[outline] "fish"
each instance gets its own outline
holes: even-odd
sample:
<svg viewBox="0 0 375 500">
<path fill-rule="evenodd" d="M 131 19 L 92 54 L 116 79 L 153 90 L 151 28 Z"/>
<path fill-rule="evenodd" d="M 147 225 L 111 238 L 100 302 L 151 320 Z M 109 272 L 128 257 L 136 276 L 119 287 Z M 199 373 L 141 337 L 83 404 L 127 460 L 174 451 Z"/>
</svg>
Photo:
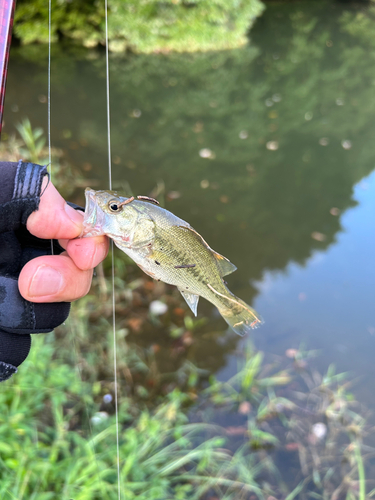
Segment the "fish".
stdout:
<svg viewBox="0 0 375 500">
<path fill-rule="evenodd" d="M 261 316 L 253 309 L 229 290 L 223 278 L 238 269 L 227 258 L 213 250 L 198 232 L 188 223 L 167 210 L 159 206 L 157 201 L 144 196 L 126 198 L 114 191 L 94 190 L 87 187 L 85 191 L 86 204 L 83 225 L 82 237 L 106 235 L 112 239 L 116 246 L 124 252 L 148 275 L 157 280 L 176 286 L 196 317 L 199 297 L 203 297 L 215 306 L 229 326 L 239 335 L 243 336 L 263 323 Z"/>
</svg>

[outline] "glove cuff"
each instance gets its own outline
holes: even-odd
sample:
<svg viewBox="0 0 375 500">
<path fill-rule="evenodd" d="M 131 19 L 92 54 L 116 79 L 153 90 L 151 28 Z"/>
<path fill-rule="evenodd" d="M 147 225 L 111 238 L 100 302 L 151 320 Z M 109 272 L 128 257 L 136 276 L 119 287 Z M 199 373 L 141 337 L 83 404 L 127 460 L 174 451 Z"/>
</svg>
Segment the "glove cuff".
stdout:
<svg viewBox="0 0 375 500">
<path fill-rule="evenodd" d="M 0 382 L 4 381 L 10 378 L 13 374 L 17 372 L 17 368 L 14 366 L 10 364 L 3 362 L 0 361 Z"/>
<path fill-rule="evenodd" d="M 11 200 L 1 204 L 0 209 L 0 232 L 13 231 L 17 230 L 21 224 L 26 224 L 27 219 L 32 212 L 38 209 L 40 200 L 42 182 L 45 175 L 48 175 L 46 167 L 31 163 L 27 163 L 20 160 L 18 163 L 15 175 L 13 192 Z"/>
<path fill-rule="evenodd" d="M 21 335 L 14 334 L 3 331 L 0 331 L 0 381 L 6 380 L 12 376 L 13 374 L 17 372 L 17 368 L 26 358 L 30 350 L 31 344 L 31 337 L 29 334 Z"/>
</svg>

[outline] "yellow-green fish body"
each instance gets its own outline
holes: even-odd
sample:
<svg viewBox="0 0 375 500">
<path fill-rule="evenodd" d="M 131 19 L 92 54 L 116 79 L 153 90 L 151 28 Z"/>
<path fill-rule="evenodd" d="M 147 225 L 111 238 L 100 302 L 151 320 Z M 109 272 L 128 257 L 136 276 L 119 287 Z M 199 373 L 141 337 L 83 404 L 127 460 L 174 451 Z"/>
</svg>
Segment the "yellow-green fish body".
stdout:
<svg viewBox="0 0 375 500">
<path fill-rule="evenodd" d="M 170 212 L 148 201 L 134 200 L 122 197 L 113 192 L 92 190 L 87 188 L 83 236 L 91 236 L 105 234 L 113 239 L 116 245 L 134 260 L 143 271 L 154 279 L 177 286 L 195 316 L 200 295 L 215 305 L 225 320 L 237 334 L 243 335 L 263 322 L 260 316 L 248 305 L 229 291 L 222 278 L 237 269 L 229 260 L 212 250 L 202 237 L 187 223 Z"/>
</svg>

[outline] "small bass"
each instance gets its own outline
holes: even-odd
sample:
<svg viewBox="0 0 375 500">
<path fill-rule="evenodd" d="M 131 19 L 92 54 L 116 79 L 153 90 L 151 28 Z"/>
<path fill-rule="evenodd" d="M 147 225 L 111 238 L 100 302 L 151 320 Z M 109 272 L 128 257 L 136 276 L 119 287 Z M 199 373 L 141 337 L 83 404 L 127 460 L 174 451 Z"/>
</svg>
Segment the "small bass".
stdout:
<svg viewBox="0 0 375 500">
<path fill-rule="evenodd" d="M 196 316 L 199 296 L 203 297 L 216 306 L 224 319 L 235 332 L 242 336 L 263 323 L 260 315 L 242 300 L 231 293 L 224 282 L 223 277 L 235 271 L 236 267 L 226 258 L 213 250 L 200 235 L 186 222 L 158 205 L 156 201 L 147 197 L 125 198 L 112 191 L 97 191 L 87 188 L 85 192 L 86 200 L 82 237 L 105 235 L 113 239 L 114 243 L 123 251 L 147 274 L 153 278 L 178 287 L 191 310 Z"/>
</svg>

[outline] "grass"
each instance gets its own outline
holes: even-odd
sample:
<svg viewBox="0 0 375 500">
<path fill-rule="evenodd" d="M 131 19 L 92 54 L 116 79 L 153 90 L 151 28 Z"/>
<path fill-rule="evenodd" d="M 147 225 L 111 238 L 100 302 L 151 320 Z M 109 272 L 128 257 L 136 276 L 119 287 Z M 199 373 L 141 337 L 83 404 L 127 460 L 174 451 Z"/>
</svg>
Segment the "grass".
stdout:
<svg viewBox="0 0 375 500">
<path fill-rule="evenodd" d="M 52 498 L 80 500 L 102 498 L 117 498 L 116 453 L 114 416 L 102 409 L 100 420 L 98 411 L 103 405 L 103 398 L 94 392 L 95 386 L 81 379 L 77 370 L 54 357 L 53 338 L 40 336 L 36 341 L 31 354 L 17 376 L 5 383 L 0 396 L 0 484 L 1 499 L 48 499 Z M 255 477 L 260 466 L 248 470 L 246 476 L 233 478 L 238 463 L 244 465 L 237 454 L 232 455 L 224 446 L 226 439 L 224 430 L 217 426 L 203 423 L 189 423 L 185 412 L 182 408 L 187 399 L 186 395 L 175 389 L 163 403 L 149 410 L 127 398 L 121 398 L 119 411 L 120 431 L 120 480 L 124 498 L 131 499 L 187 498 L 198 499 L 213 486 L 223 490 L 244 490 L 261 493 Z"/>
</svg>

